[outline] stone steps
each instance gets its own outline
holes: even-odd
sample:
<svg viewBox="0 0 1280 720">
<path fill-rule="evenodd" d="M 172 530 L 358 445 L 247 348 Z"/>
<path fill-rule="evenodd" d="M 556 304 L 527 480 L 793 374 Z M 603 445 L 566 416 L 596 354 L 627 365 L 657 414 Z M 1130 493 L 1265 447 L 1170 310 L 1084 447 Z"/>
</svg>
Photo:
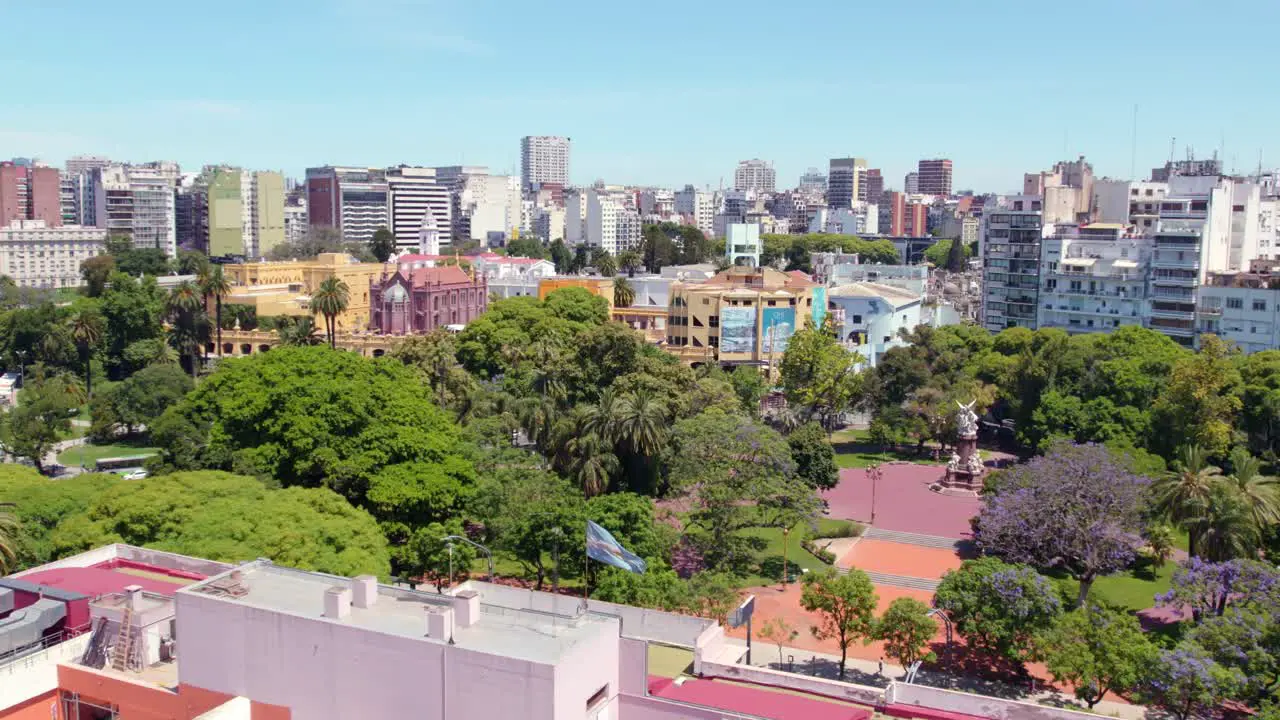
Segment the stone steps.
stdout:
<svg viewBox="0 0 1280 720">
<path fill-rule="evenodd" d="M 904 588 L 928 591 L 935 591 L 939 581 L 923 578 L 891 574 L 864 570 L 865 573 L 873 583 Z M 853 568 L 837 568 L 841 574 L 846 574 Z"/>
<path fill-rule="evenodd" d="M 863 537 L 868 539 L 934 548 L 954 550 L 959 548 L 962 541 L 951 538 L 908 532 L 887 530 L 872 527 L 863 532 Z"/>
</svg>

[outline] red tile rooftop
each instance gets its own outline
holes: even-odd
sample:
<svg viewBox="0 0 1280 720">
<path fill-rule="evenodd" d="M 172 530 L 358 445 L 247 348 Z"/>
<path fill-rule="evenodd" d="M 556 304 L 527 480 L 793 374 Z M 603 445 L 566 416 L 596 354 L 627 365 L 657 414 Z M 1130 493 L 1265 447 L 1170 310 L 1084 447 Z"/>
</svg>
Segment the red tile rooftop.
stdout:
<svg viewBox="0 0 1280 720">
<path fill-rule="evenodd" d="M 670 678 L 650 676 L 648 686 L 651 696 L 775 720 L 868 720 L 873 715 L 870 710 L 832 701 L 808 698 L 799 695 L 714 680 L 686 678 L 679 686 Z"/>
<path fill-rule="evenodd" d="M 34 572 L 21 577 L 22 581 L 79 593 L 92 597 L 121 592 L 128 586 L 137 585 L 149 592 L 168 596 L 198 578 L 178 577 L 161 568 L 141 568 L 122 565 L 115 567 L 105 566 L 56 568 Z"/>
</svg>

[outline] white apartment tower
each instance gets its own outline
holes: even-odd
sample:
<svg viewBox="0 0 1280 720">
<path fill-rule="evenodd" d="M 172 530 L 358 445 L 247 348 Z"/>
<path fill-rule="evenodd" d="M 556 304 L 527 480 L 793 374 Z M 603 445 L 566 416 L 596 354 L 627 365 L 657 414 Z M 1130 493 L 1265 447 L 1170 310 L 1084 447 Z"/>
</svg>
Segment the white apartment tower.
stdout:
<svg viewBox="0 0 1280 720">
<path fill-rule="evenodd" d="M 78 287 L 81 283 L 80 265 L 85 260 L 103 253 L 107 234 L 105 228 L 71 225 L 48 227 L 43 220 L 18 220 L 6 227 L 0 227 L 0 274 L 10 278 L 20 287 L 49 288 Z"/>
<path fill-rule="evenodd" d="M 686 222 L 690 222 L 705 234 L 709 236 L 713 235 L 717 205 L 716 198 L 712 192 L 698 190 L 691 185 L 686 185 L 683 190 L 676 191 L 674 195 L 674 212 L 688 218 Z"/>
<path fill-rule="evenodd" d="M 739 162 L 734 174 L 734 189 L 742 191 L 752 191 L 758 193 L 774 193 L 776 188 L 776 172 L 771 163 L 758 159 L 752 159 Z"/>
<path fill-rule="evenodd" d="M 1057 327 L 1072 332 L 1103 332 L 1130 325 L 1142 327 L 1146 308 L 1146 275 L 1154 244 L 1150 237 L 1128 231 L 1123 223 L 1094 223 L 1086 226 L 1062 225 L 1048 227 L 1041 248 L 1041 271 L 1037 327 Z"/>
<path fill-rule="evenodd" d="M 625 194 L 593 189 L 584 192 L 586 216 L 584 226 L 585 236 L 582 241 L 588 246 L 601 249 L 615 256 L 621 252 L 640 247 L 642 233 L 641 220 L 638 211 L 628 203 Z"/>
<path fill-rule="evenodd" d="M 179 172 L 177 166 L 171 163 L 152 163 L 145 165 L 113 165 L 92 170 L 89 179 L 93 201 L 93 225 L 106 229 L 109 235 L 128 235 L 136 249 L 155 248 L 163 250 L 171 257 L 176 256 L 175 188 Z"/>
<path fill-rule="evenodd" d="M 390 229 L 394 235 L 397 249 L 401 251 L 420 250 L 424 231 L 433 232 L 436 250 L 427 254 L 437 254 L 439 245 L 450 240 L 449 230 L 452 224 L 452 204 L 449 187 L 438 181 L 435 168 L 402 166 L 387 168 L 391 225 Z"/>
<path fill-rule="evenodd" d="M 521 186 L 527 191 L 536 185 L 545 183 L 567 185 L 569 176 L 570 138 L 559 136 L 527 136 L 521 139 Z"/>
</svg>

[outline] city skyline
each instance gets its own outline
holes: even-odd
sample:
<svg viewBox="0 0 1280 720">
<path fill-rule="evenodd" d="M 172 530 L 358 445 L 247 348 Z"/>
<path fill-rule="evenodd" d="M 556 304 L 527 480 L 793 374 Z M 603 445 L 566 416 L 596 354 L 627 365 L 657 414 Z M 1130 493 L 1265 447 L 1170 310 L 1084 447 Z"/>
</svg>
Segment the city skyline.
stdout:
<svg viewBox="0 0 1280 720">
<path fill-rule="evenodd" d="M 174 160 L 191 169 L 217 163 L 276 169 L 300 179 L 306 167 L 322 165 L 486 165 L 496 172 L 520 174 L 519 138 L 546 133 L 575 138 L 571 181 L 663 186 L 730 187 L 737 162 L 756 157 L 774 164 L 781 188 L 793 186 L 807 167 L 824 167 L 832 157 L 864 157 L 896 187 L 921 158 L 952 158 L 955 188 L 1006 193 L 1019 187 L 1022 174 L 1084 153 L 1103 177 L 1140 178 L 1171 155 L 1181 159 L 1190 145 L 1202 157 L 1220 149 L 1226 168 L 1246 172 L 1270 161 L 1266 120 L 1279 102 L 1255 89 L 1265 86 L 1265 31 L 1280 19 L 1280 7 L 1250 2 L 1254 23 L 1229 24 L 1236 14 L 1205 15 L 1189 3 L 1164 4 L 1161 14 L 1098 2 L 982 13 L 935 4 L 921 25 L 918 11 L 888 7 L 862 8 L 809 3 L 828 19 L 800 38 L 773 38 L 770 61 L 725 83 L 686 79 L 690 65 L 744 67 L 762 48 L 746 43 L 726 47 L 702 41 L 710 34 L 731 35 L 753 15 L 659 2 L 648 9 L 652 17 L 681 16 L 681 24 L 665 24 L 663 47 L 655 45 L 647 25 L 607 14 L 578 12 L 578 2 L 538 9 L 503 2 L 471 9 L 404 0 L 367 7 L 350 0 L 333 0 L 302 16 L 291 9 L 231 2 L 211 18 L 147 2 L 127 10 L 85 6 L 74 26 L 56 23 L 57 11 L 34 3 L 0 5 L 0 19 L 9 27 L 59 27 L 59 53 L 44 52 L 45 33 L 17 33 L 0 50 L 0 62 L 10 69 L 0 125 L 0 156 L 35 156 L 56 165 L 75 154 L 100 154 L 125 161 Z M 1115 46 L 1090 33 L 1073 40 L 1073 52 L 1045 53 L 1041 33 L 1021 32 L 1029 19 L 1040 27 L 1076 27 L 1090 21 L 1143 28 L 1153 36 L 1230 34 L 1235 57 L 1229 69 L 1151 52 L 1146 42 Z M 94 61 L 101 36 L 182 37 L 179 60 L 145 68 L 149 80 L 123 93 L 111 79 L 122 61 Z M 520 38 L 537 35 L 574 37 L 574 43 L 557 44 L 556 73 L 530 74 Z M 856 81 L 834 70 L 848 27 L 884 26 L 857 41 L 866 64 Z M 728 107 L 763 88 L 804 113 L 729 113 Z M 1201 86 L 1230 104 L 1180 103 L 1176 115 L 1163 109 Z M 1008 107 L 1009 93 L 1070 102 L 1070 113 L 1058 102 Z M 968 43 L 960 54 L 947 38 L 998 37 L 999 43 Z M 919 54 L 899 52 L 907 39 L 927 44 Z M 340 43 L 345 52 L 315 52 L 324 43 Z M 197 51 L 227 44 L 242 52 Z M 1139 122 L 1136 149 L 1132 141 L 1135 103 Z"/>
</svg>

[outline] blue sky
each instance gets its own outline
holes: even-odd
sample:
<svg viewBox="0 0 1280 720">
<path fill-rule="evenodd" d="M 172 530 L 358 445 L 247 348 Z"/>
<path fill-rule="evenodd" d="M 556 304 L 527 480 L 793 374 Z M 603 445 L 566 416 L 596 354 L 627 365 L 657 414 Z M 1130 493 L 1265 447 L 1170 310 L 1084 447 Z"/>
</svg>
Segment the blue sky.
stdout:
<svg viewBox="0 0 1280 720">
<path fill-rule="evenodd" d="M 326 164 L 477 164 L 518 172 L 518 140 L 524 134 L 561 134 L 573 137 L 572 180 L 669 185 L 730 183 L 736 161 L 757 156 L 775 162 L 781 185 L 792 186 L 807 166 L 822 166 L 833 156 L 862 155 L 897 187 L 918 158 L 953 158 L 957 187 L 1000 192 L 1019 188 L 1021 174 L 1083 152 L 1101 175 L 1129 177 L 1134 103 L 1139 105 L 1138 174 L 1168 158 L 1171 137 L 1205 155 L 1224 144 L 1226 163 L 1244 170 L 1280 160 L 1275 130 L 1280 104 L 1268 58 L 1280 17 L 1276 0 L 1083 0 L 1056 2 L 653 0 L 643 2 L 463 0 L 274 0 L 201 2 L 0 0 L 0 157 L 33 155 L 55 163 L 80 152 L 127 160 L 174 159 L 195 170 L 203 163 L 226 162 L 300 175 L 306 166 Z"/>
</svg>

